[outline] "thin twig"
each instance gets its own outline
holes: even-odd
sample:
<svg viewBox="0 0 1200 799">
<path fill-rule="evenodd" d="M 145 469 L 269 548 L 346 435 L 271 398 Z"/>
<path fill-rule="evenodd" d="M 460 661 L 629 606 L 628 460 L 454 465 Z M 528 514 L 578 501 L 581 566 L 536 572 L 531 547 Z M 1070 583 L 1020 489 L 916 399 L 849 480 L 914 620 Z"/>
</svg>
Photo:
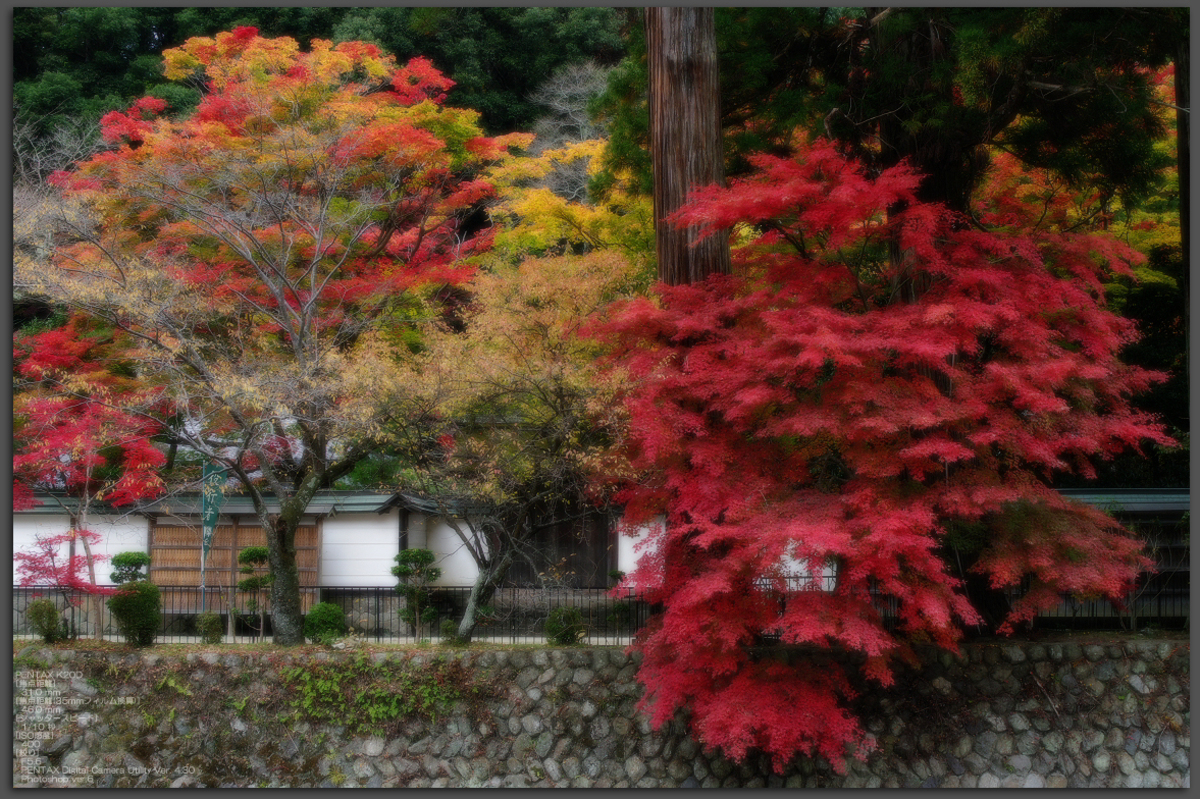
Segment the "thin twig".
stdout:
<svg viewBox="0 0 1200 799">
<path fill-rule="evenodd" d="M 1051 697 L 1044 687 L 1037 678 L 1036 676 L 1031 674 L 1031 676 L 1034 681 L 1042 691 L 1050 704 L 1050 706 L 1061 723 L 1061 717 Z"/>
</svg>

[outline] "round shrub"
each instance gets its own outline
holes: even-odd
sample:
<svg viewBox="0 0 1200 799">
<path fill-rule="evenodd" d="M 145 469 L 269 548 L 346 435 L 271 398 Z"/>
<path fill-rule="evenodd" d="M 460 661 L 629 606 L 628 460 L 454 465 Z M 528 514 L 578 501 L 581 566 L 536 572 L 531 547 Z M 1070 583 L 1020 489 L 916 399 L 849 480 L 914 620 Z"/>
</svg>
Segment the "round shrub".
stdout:
<svg viewBox="0 0 1200 799">
<path fill-rule="evenodd" d="M 564 606 L 552 609 L 545 624 L 545 630 L 548 643 L 563 646 L 579 644 L 586 635 L 586 630 L 581 612 L 577 607 Z"/>
<path fill-rule="evenodd" d="M 111 563 L 114 568 L 110 575 L 111 580 L 117 584 L 146 580 L 147 576 L 142 569 L 148 569 L 151 562 L 150 556 L 144 552 L 138 551 L 120 552 L 112 558 Z"/>
<path fill-rule="evenodd" d="M 314 605 L 305 618 L 304 625 L 304 635 L 310 642 L 319 643 L 328 643 L 335 637 L 343 635 L 347 628 L 343 608 L 333 603 L 322 602 Z"/>
<path fill-rule="evenodd" d="M 118 627 L 128 643 L 135 646 L 149 646 L 153 644 L 161 623 L 161 597 L 159 588 L 153 584 L 145 581 L 125 582 L 108 601 L 108 605 L 116 620 Z"/>
<path fill-rule="evenodd" d="M 28 622 L 33 631 L 40 635 L 45 643 L 52 643 L 60 637 L 60 620 L 59 611 L 55 603 L 49 599 L 39 599 L 30 602 L 26 608 L 25 615 Z"/>
<path fill-rule="evenodd" d="M 201 638 L 203 644 L 218 644 L 222 642 L 224 630 L 221 616 L 211 611 L 207 611 L 196 617 L 196 629 Z"/>
</svg>

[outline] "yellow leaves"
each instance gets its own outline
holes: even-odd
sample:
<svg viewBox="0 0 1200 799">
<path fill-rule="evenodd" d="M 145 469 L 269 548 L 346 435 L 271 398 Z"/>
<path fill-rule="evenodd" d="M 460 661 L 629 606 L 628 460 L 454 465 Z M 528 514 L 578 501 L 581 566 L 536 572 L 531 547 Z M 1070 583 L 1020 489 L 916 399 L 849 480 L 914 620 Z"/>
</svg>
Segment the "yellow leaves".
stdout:
<svg viewBox="0 0 1200 799">
<path fill-rule="evenodd" d="M 203 69 L 206 79 L 220 90 L 233 81 L 248 81 L 261 82 L 273 75 L 282 74 L 295 65 L 299 47 L 296 41 L 288 37 L 266 38 L 258 37 L 254 28 L 241 28 L 231 32 L 223 32 L 214 37 L 195 37 L 188 40 L 181 46 L 163 51 L 167 79 L 178 80 L 189 77 L 198 69 Z"/>
<path fill-rule="evenodd" d="M 380 408 L 389 409 L 390 399 L 404 386 L 410 383 L 411 374 L 406 372 L 396 345 L 381 331 L 373 331 L 360 337 L 348 353 L 331 353 L 325 368 L 336 376 L 341 388 L 341 413 L 351 425 L 377 434 Z"/>
<path fill-rule="evenodd" d="M 611 245 L 605 238 L 605 222 L 608 217 L 607 211 L 591 206 L 569 202 L 545 188 L 532 188 L 515 193 L 503 208 L 514 218 L 504 237 L 511 242 L 518 242 L 521 249 L 532 251 L 545 251 L 563 241 L 586 244 L 597 249 Z"/>
<path fill-rule="evenodd" d="M 351 71 L 354 65 L 354 60 L 343 51 L 335 49 L 329 40 L 313 39 L 310 44 L 310 50 L 305 59 L 305 65 L 309 73 L 308 77 L 318 82 L 326 83 L 331 82 L 339 76 Z"/>
<path fill-rule="evenodd" d="M 601 153 L 605 145 L 604 140 L 589 140 L 568 144 L 560 149 L 548 150 L 538 156 L 527 156 L 491 170 L 488 176 L 500 186 L 509 189 L 517 189 L 521 184 L 545 178 L 552 170 L 561 165 L 568 165 L 580 160 L 589 159 L 589 163 L 596 163 L 595 157 Z M 522 137 L 515 146 L 527 146 L 533 140 L 532 134 L 511 134 Z"/>
<path fill-rule="evenodd" d="M 620 280 L 628 265 L 614 254 L 599 254 L 585 258 L 532 260 L 516 268 L 507 268 L 478 276 L 472 285 L 474 313 L 466 320 L 466 332 L 455 332 L 432 323 L 425 326 L 422 353 L 404 357 L 409 392 L 424 395 L 449 415 L 462 412 L 504 394 L 510 411 L 520 407 L 522 415 L 540 419 L 547 411 L 538 398 L 566 390 L 585 392 L 589 390 L 587 375 L 597 355 L 592 344 L 571 337 L 582 321 L 603 305 L 608 287 Z"/>
<path fill-rule="evenodd" d="M 191 76 L 196 70 L 202 68 L 203 64 L 199 57 L 189 50 L 180 47 L 163 50 L 164 66 L 164 76 L 169 80 L 184 80 Z M 215 46 L 215 42 L 211 38 L 205 37 L 196 37 L 188 42 L 205 42 L 211 46 Z"/>
<path fill-rule="evenodd" d="M 79 200 L 65 198 L 49 187 L 13 184 L 12 225 L 14 263 L 33 262 L 43 266 L 53 250 L 55 230 L 62 229 L 75 213 Z"/>
<path fill-rule="evenodd" d="M 313 39 L 308 52 L 301 52 L 296 41 L 288 37 L 262 38 L 254 28 L 241 28 L 214 37 L 196 37 L 163 53 L 166 78 L 182 81 L 198 73 L 218 92 L 237 84 L 246 84 L 242 95 L 251 96 L 255 86 L 277 101 L 274 114 L 263 112 L 262 118 L 280 121 L 295 113 L 303 114 L 329 98 L 330 94 L 341 91 L 351 95 L 361 95 L 391 75 L 397 67 L 394 57 L 382 53 L 377 47 L 359 42 L 346 42 L 335 45 L 326 40 Z"/>
<path fill-rule="evenodd" d="M 499 202 L 491 213 L 503 225 L 496 238 L 497 249 L 514 259 L 530 254 L 539 255 L 574 247 L 590 249 L 618 249 L 627 257 L 645 265 L 653 255 L 652 201 L 648 198 L 633 197 L 613 191 L 602 206 L 560 196 L 544 184 L 555 170 L 586 161 L 589 175 L 594 173 L 605 144 L 604 140 L 587 140 L 544 152 L 538 156 L 512 159 L 490 170 L 487 177 L 496 185 Z"/>
<path fill-rule="evenodd" d="M 579 416 L 600 414 L 618 386 L 602 379 L 596 364 L 601 351 L 595 342 L 580 335 L 582 327 L 602 312 L 608 303 L 637 286 L 637 269 L 615 252 L 597 252 L 586 256 L 528 259 L 515 267 L 497 267 L 493 272 L 479 275 L 472 285 L 474 313 L 467 319 L 464 333 L 431 326 L 425 331 L 425 352 L 408 359 L 412 392 L 424 392 L 448 417 L 485 407 L 505 417 L 519 417 L 526 425 L 552 425 L 568 412 Z M 605 401 L 596 397 L 606 392 Z"/>
</svg>

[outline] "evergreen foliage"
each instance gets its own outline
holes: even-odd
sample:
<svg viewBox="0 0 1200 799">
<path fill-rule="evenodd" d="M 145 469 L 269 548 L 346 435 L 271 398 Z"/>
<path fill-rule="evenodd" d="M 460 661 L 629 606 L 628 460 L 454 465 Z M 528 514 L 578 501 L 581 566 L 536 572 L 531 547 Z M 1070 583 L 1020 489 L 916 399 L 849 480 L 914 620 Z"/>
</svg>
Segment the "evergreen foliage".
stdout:
<svg viewBox="0 0 1200 799">
<path fill-rule="evenodd" d="M 151 562 L 150 557 L 147 553 L 139 551 L 121 552 L 114 556 L 111 562 L 114 569 L 109 576 L 113 583 L 120 584 L 147 579 L 147 574 L 144 570 L 149 568 Z"/>
<path fill-rule="evenodd" d="M 552 609 L 549 614 L 545 623 L 545 630 L 547 642 L 553 645 L 562 646 L 572 646 L 580 644 L 588 633 L 584 621 L 583 616 L 579 608 L 572 606 L 560 606 Z"/>
<path fill-rule="evenodd" d="M 335 638 L 344 634 L 347 629 L 344 610 L 336 604 L 325 602 L 321 602 L 313 605 L 304 620 L 304 635 L 310 642 L 328 644 Z"/>
<path fill-rule="evenodd" d="M 120 586 L 107 602 L 117 623 L 118 627 L 128 643 L 138 647 L 145 647 L 153 644 L 161 625 L 161 592 L 157 586 L 147 581 L 135 581 Z"/>
<path fill-rule="evenodd" d="M 61 620 L 58 608 L 54 601 L 49 599 L 37 599 L 28 604 L 25 611 L 25 615 L 30 627 L 48 644 L 54 643 L 61 635 Z"/>
<path fill-rule="evenodd" d="M 196 616 L 196 630 L 204 644 L 220 644 L 224 634 L 224 626 L 221 616 L 211 611 L 207 611 Z"/>
<path fill-rule="evenodd" d="M 399 580 L 396 590 L 405 600 L 405 606 L 399 612 L 400 618 L 410 625 L 414 633 L 418 633 L 421 626 L 432 624 L 437 618 L 437 610 L 429 605 L 430 586 L 440 578 L 442 570 L 432 565 L 436 560 L 436 554 L 428 549 L 403 549 L 394 559 L 398 565 L 392 567 L 391 571 Z"/>
</svg>

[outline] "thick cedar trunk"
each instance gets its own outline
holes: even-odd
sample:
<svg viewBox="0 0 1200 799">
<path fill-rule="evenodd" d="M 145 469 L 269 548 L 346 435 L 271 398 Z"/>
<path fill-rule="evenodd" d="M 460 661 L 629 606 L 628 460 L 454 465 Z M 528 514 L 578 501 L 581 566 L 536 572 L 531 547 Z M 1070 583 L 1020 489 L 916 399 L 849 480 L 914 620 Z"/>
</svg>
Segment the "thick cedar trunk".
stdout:
<svg viewBox="0 0 1200 799">
<path fill-rule="evenodd" d="M 717 234 L 697 244 L 697 228 L 680 229 L 662 220 L 683 205 L 690 190 L 698 186 L 724 183 L 723 148 L 720 121 L 720 100 L 713 8 L 646 8 L 645 23 L 649 74 L 650 144 L 654 183 L 653 199 L 659 279 L 669 286 L 699 282 L 712 273 L 730 273 L 728 237 Z"/>
<path fill-rule="evenodd" d="M 1189 300 L 1190 274 L 1190 149 L 1189 141 L 1190 127 L 1190 40 L 1186 34 L 1178 38 L 1175 63 L 1175 104 L 1180 109 L 1176 113 L 1177 137 L 1177 164 L 1179 184 L 1179 203 L 1181 238 L 1181 251 L 1184 267 L 1182 273 L 1184 282 L 1180 287 L 1182 295 L 1184 334 L 1188 334 L 1190 327 L 1190 304 Z"/>
</svg>

